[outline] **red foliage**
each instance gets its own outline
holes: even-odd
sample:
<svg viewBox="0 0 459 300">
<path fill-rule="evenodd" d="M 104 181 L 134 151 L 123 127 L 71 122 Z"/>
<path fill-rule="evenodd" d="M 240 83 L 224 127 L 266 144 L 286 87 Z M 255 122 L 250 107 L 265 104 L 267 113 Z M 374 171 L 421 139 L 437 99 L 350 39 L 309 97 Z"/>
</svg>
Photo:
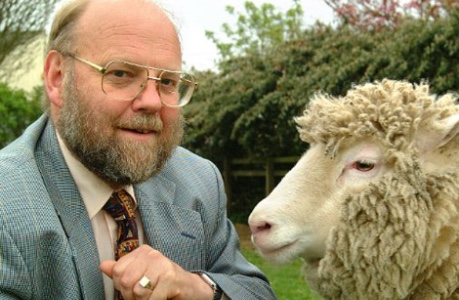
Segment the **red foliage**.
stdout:
<svg viewBox="0 0 459 300">
<path fill-rule="evenodd" d="M 393 28 L 395 29 L 404 17 L 409 16 L 426 20 L 435 20 L 451 13 L 459 9 L 459 1 L 455 0 L 363 0 L 324 0 L 327 5 L 332 8 L 339 19 L 343 24 L 348 24 L 362 30 L 378 30 L 385 27 Z"/>
</svg>

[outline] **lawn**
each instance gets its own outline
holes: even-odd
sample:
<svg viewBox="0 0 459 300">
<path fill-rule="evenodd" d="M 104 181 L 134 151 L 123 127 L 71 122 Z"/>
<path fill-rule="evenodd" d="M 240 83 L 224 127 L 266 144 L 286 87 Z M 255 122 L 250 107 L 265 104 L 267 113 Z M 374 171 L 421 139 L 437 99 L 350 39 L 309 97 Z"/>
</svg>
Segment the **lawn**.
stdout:
<svg viewBox="0 0 459 300">
<path fill-rule="evenodd" d="M 317 300 L 321 299 L 310 291 L 301 273 L 301 267 L 302 263 L 300 259 L 296 260 L 290 264 L 282 265 L 277 265 L 266 261 L 256 252 L 251 244 L 248 240 L 246 229 L 242 227 L 238 223 L 237 228 L 241 238 L 242 251 L 245 257 L 252 263 L 261 269 L 265 273 L 277 295 L 280 300 Z"/>
<path fill-rule="evenodd" d="M 281 266 L 269 263 L 261 257 L 252 249 L 242 249 L 242 252 L 249 261 L 260 268 L 268 278 L 279 299 L 282 300 L 318 300 L 321 298 L 314 296 L 303 279 L 300 271 L 302 262 L 298 260 L 286 265 Z"/>
</svg>

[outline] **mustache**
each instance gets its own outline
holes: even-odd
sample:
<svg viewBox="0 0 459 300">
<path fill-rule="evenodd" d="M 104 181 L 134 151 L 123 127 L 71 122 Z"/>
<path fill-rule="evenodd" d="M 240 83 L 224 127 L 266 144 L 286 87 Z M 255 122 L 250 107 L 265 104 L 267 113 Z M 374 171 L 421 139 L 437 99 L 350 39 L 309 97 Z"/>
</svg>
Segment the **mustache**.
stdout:
<svg viewBox="0 0 459 300">
<path fill-rule="evenodd" d="M 148 115 L 137 115 L 131 118 L 121 120 L 115 123 L 115 126 L 119 128 L 137 129 L 160 132 L 163 130 L 163 123 L 160 117 L 156 115 Z"/>
</svg>

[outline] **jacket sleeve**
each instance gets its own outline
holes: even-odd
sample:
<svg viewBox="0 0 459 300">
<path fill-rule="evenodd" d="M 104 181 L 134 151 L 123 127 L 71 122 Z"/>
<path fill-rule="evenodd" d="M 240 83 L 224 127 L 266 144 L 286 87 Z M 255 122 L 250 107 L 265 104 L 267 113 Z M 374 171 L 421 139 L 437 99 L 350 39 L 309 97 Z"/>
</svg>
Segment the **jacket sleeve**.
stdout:
<svg viewBox="0 0 459 300">
<path fill-rule="evenodd" d="M 32 299 L 31 280 L 30 274 L 28 272 L 23 259 L 18 249 L 10 236 L 2 226 L 0 229 L 0 299 Z"/>
<path fill-rule="evenodd" d="M 207 249 L 209 249 L 208 264 L 208 269 L 203 271 L 217 283 L 223 291 L 226 296 L 231 299 L 242 299 L 246 300 L 255 299 L 259 299 L 268 300 L 277 298 L 268 281 L 264 274 L 255 266 L 246 260 L 241 252 L 239 238 L 234 226 L 227 217 L 226 208 L 226 197 L 222 178 L 217 168 L 211 163 L 212 168 L 214 169 L 218 196 L 218 213 L 216 217 L 215 223 L 208 226 L 212 232 L 208 233 L 210 237 L 208 241 Z"/>
</svg>

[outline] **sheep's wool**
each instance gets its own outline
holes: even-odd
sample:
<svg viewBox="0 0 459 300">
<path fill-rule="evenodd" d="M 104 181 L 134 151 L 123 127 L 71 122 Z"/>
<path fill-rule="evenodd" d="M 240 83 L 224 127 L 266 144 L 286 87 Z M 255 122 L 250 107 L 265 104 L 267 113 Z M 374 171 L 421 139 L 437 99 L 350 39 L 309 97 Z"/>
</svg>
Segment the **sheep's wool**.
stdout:
<svg viewBox="0 0 459 300">
<path fill-rule="evenodd" d="M 333 158 L 339 150 L 341 142 L 349 138 L 364 138 L 370 136 L 380 138 L 386 149 L 385 155 L 392 169 L 362 194 L 348 197 L 343 205 L 339 224 L 333 230 L 328 240 L 326 253 L 319 266 L 318 273 L 309 279 L 311 285 L 326 299 L 424 299 L 459 299 L 459 195 L 458 172 L 459 153 L 455 150 L 459 148 L 458 137 L 442 148 L 451 153 L 451 167 L 439 173 L 424 174 L 420 168 L 419 153 L 415 143 L 416 133 L 425 129 L 434 131 L 436 122 L 459 111 L 452 94 L 437 98 L 431 95 L 427 84 L 413 85 L 406 82 L 386 80 L 355 87 L 343 98 L 334 98 L 320 94 L 311 100 L 303 115 L 296 119 L 302 140 L 311 143 L 324 143 L 327 147 L 327 154 Z"/>
</svg>

